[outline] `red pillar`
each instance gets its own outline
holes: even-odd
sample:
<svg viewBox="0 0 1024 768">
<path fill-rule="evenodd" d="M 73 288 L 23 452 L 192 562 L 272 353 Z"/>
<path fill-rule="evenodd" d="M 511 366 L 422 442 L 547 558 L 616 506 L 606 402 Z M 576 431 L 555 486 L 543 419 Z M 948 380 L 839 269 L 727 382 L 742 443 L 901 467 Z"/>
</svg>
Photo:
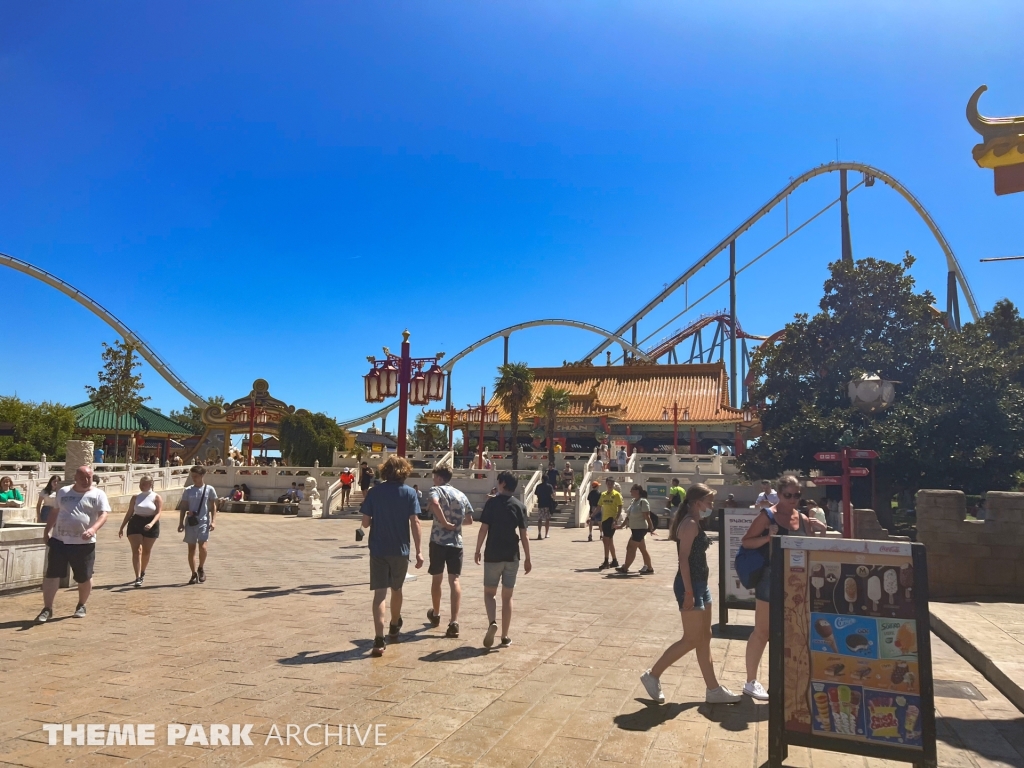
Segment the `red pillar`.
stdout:
<svg viewBox="0 0 1024 768">
<path fill-rule="evenodd" d="M 844 538 L 854 538 L 851 503 L 849 448 L 843 448 L 841 453 L 842 469 L 842 498 L 843 520 L 843 531 Z"/>
<path fill-rule="evenodd" d="M 698 450 L 697 443 L 697 433 L 695 428 L 691 426 L 690 431 L 690 450 L 691 454 L 697 454 Z"/>
</svg>

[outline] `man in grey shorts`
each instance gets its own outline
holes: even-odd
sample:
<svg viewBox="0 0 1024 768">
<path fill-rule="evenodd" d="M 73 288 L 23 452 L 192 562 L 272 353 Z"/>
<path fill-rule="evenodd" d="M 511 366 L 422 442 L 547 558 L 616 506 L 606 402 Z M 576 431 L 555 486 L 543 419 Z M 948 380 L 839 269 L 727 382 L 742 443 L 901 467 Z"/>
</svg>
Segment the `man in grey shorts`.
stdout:
<svg viewBox="0 0 1024 768">
<path fill-rule="evenodd" d="M 496 595 L 499 581 L 502 587 L 502 628 L 501 647 L 507 647 L 512 643 L 508 633 L 512 616 L 513 594 L 519 567 L 519 544 L 522 543 L 524 556 L 523 571 L 528 574 L 531 570 L 531 563 L 525 506 L 513 495 L 518 483 L 517 478 L 511 472 L 503 471 L 497 477 L 499 494 L 486 502 L 480 520 L 481 525 L 475 553 L 475 563 L 480 564 L 483 549 L 485 605 L 489 624 L 483 643 L 486 648 L 492 647 L 498 627 L 496 620 Z"/>
<path fill-rule="evenodd" d="M 402 592 L 409 562 L 410 546 L 410 531 L 415 545 L 416 569 L 423 565 L 419 516 L 420 509 L 415 491 L 404 483 L 413 468 L 404 458 L 392 456 L 381 465 L 380 472 L 383 482 L 369 490 L 362 503 L 362 527 L 369 528 L 370 572 L 370 587 L 373 592 L 373 617 L 375 633 L 372 656 L 382 656 L 386 646 L 383 629 L 388 588 L 391 590 L 391 620 L 388 634 L 392 643 L 396 642 L 402 625 L 401 610 L 403 597 Z"/>
</svg>

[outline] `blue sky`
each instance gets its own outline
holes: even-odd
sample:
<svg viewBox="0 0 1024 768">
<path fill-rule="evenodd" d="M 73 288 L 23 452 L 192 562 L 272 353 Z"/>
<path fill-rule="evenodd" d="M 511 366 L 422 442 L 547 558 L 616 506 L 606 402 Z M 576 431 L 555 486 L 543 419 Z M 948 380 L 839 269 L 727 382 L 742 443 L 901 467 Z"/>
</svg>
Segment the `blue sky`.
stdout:
<svg viewBox="0 0 1024 768">
<path fill-rule="evenodd" d="M 413 332 L 413 353 L 455 352 L 494 330 L 539 317 L 567 317 L 614 328 L 795 176 L 838 155 L 881 167 L 906 184 L 928 207 L 956 251 L 983 309 L 1005 295 L 1021 304 L 1021 264 L 978 264 L 980 257 L 1024 253 L 1021 230 L 1024 196 L 994 197 L 991 172 L 975 167 L 969 151 L 978 139 L 963 117 L 967 98 L 985 82 L 984 114 L 1024 114 L 1020 5 L 1011 2 L 567 3 L 249 3 L 8 3 L 0 7 L 0 250 L 51 271 L 101 302 L 149 342 L 198 392 L 240 398 L 260 376 L 279 398 L 344 419 L 371 410 L 361 399 L 365 357 Z M 4 268 L 0 393 L 72 403 L 84 400 L 112 331 L 65 296 Z M 834 208 L 740 277 L 739 320 L 752 333 L 772 333 L 797 311 L 814 311 L 829 262 L 840 255 L 838 211 Z M 854 255 L 897 259 L 908 249 L 919 258 L 913 274 L 944 301 L 945 264 L 925 225 L 894 192 L 880 185 L 851 195 Z M 512 357 L 534 365 L 559 364 L 591 349 L 594 338 L 575 330 L 532 330 L 512 337 Z M 455 403 L 472 402 L 502 359 L 498 341 L 456 367 Z M 793 226 L 836 197 L 839 179 L 829 175 L 802 188 L 790 201 Z M 741 266 L 783 234 L 781 209 L 738 241 Z M 185 402 L 148 367 L 143 372 L 152 404 L 167 411 Z M 640 328 L 643 337 L 684 308 L 678 293 Z M 726 276 L 721 258 L 690 285 L 691 299 Z M 728 295 L 719 291 L 690 315 L 727 307 Z"/>
</svg>

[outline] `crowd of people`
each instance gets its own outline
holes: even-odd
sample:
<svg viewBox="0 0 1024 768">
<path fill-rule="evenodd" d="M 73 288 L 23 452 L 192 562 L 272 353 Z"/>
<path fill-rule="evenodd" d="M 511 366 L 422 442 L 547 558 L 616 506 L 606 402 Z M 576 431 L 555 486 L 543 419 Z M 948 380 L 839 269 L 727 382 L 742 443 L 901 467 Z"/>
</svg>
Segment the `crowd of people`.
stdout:
<svg viewBox="0 0 1024 768">
<path fill-rule="evenodd" d="M 403 457 L 391 456 L 379 467 L 379 477 L 363 462 L 357 479 L 364 492 L 361 528 L 369 528 L 369 562 L 374 634 L 371 655 L 380 656 L 401 637 L 403 590 L 412 555 L 417 569 L 424 565 L 420 516 L 423 504 L 431 522 L 427 556 L 431 601 L 426 617 L 431 626 L 440 626 L 445 575 L 449 588 L 449 617 L 445 637 L 459 638 L 465 527 L 479 524 L 473 560 L 483 567 L 483 600 L 487 621 L 483 647 L 510 646 L 514 591 L 520 570 L 528 575 L 532 568 L 526 508 L 515 495 L 519 480 L 511 471 L 498 472 L 496 492 L 489 496 L 478 517 L 466 495 L 451 484 L 452 468 L 440 464 L 433 469 L 433 485 L 425 495 L 405 483 L 413 468 Z M 774 487 L 766 480 L 754 505 L 758 513 L 742 540 L 743 548 L 763 550 L 768 565 L 756 586 L 754 628 L 745 648 L 746 681 L 739 695 L 718 682 L 711 653 L 712 599 L 707 558 L 710 540 L 700 522 L 714 513 L 715 491 L 699 482 L 684 490 L 675 479 L 665 499 L 671 518 L 668 537 L 675 545 L 677 560 L 673 588 L 682 623 L 682 634 L 640 678 L 653 701 L 665 702 L 660 679 L 668 668 L 694 650 L 706 687 L 706 703 L 736 703 L 745 695 L 767 701 L 768 693 L 756 676 L 769 638 L 771 566 L 768 544 L 774 535 L 822 535 L 828 528 L 822 508 L 804 496 L 797 477 L 785 474 Z M 59 476 L 52 476 L 40 496 L 37 509 L 47 547 L 42 609 L 35 621 L 42 624 L 52 618 L 59 581 L 70 571 L 77 586 L 78 600 L 73 617 L 85 618 L 94 574 L 96 536 L 112 510 L 105 492 L 93 484 L 93 469 L 84 465 L 75 472 L 73 484 L 62 487 Z M 595 481 L 588 492 L 591 530 L 598 518 L 605 557 L 598 570 L 610 568 L 627 575 L 638 554 L 643 562 L 639 574 L 655 573 L 646 539 L 658 526 L 645 488 L 637 483 L 630 488 L 628 507 L 614 478 L 607 478 L 604 492 Z M 191 585 L 205 583 L 209 541 L 222 500 L 206 481 L 206 467 L 194 464 L 177 507 L 179 532 L 186 544 Z M 153 477 L 143 476 L 117 532 L 131 547 L 135 587 L 141 587 L 159 534 L 164 501 L 153 489 Z M 549 523 L 554 478 L 546 476 L 537 491 L 541 524 Z M 618 565 L 613 535 L 620 529 L 630 530 L 623 565 Z M 0 478 L 0 506 L 19 500 L 9 476 Z M 226 498 L 245 498 L 244 486 L 236 485 Z M 357 476 L 345 468 L 350 487 Z M 288 498 L 302 494 L 294 483 Z"/>
</svg>

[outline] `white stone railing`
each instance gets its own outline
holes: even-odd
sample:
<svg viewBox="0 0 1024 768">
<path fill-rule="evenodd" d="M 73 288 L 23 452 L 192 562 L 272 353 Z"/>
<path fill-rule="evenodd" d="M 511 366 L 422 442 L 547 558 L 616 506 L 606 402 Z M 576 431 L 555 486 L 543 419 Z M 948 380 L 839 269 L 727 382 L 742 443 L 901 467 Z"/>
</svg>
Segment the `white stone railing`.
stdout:
<svg viewBox="0 0 1024 768">
<path fill-rule="evenodd" d="M 113 497 L 128 495 L 136 492 L 139 479 L 146 474 L 153 478 L 154 490 L 158 492 L 181 488 L 188 484 L 189 467 L 161 467 L 149 464 L 96 464 L 94 468 L 94 485 Z M 30 462 L 8 461 L 0 463 L 0 476 L 9 476 L 25 497 L 25 508 L 34 509 L 40 493 L 54 474 L 61 478 L 61 486 L 65 485 L 65 462 Z"/>
</svg>

